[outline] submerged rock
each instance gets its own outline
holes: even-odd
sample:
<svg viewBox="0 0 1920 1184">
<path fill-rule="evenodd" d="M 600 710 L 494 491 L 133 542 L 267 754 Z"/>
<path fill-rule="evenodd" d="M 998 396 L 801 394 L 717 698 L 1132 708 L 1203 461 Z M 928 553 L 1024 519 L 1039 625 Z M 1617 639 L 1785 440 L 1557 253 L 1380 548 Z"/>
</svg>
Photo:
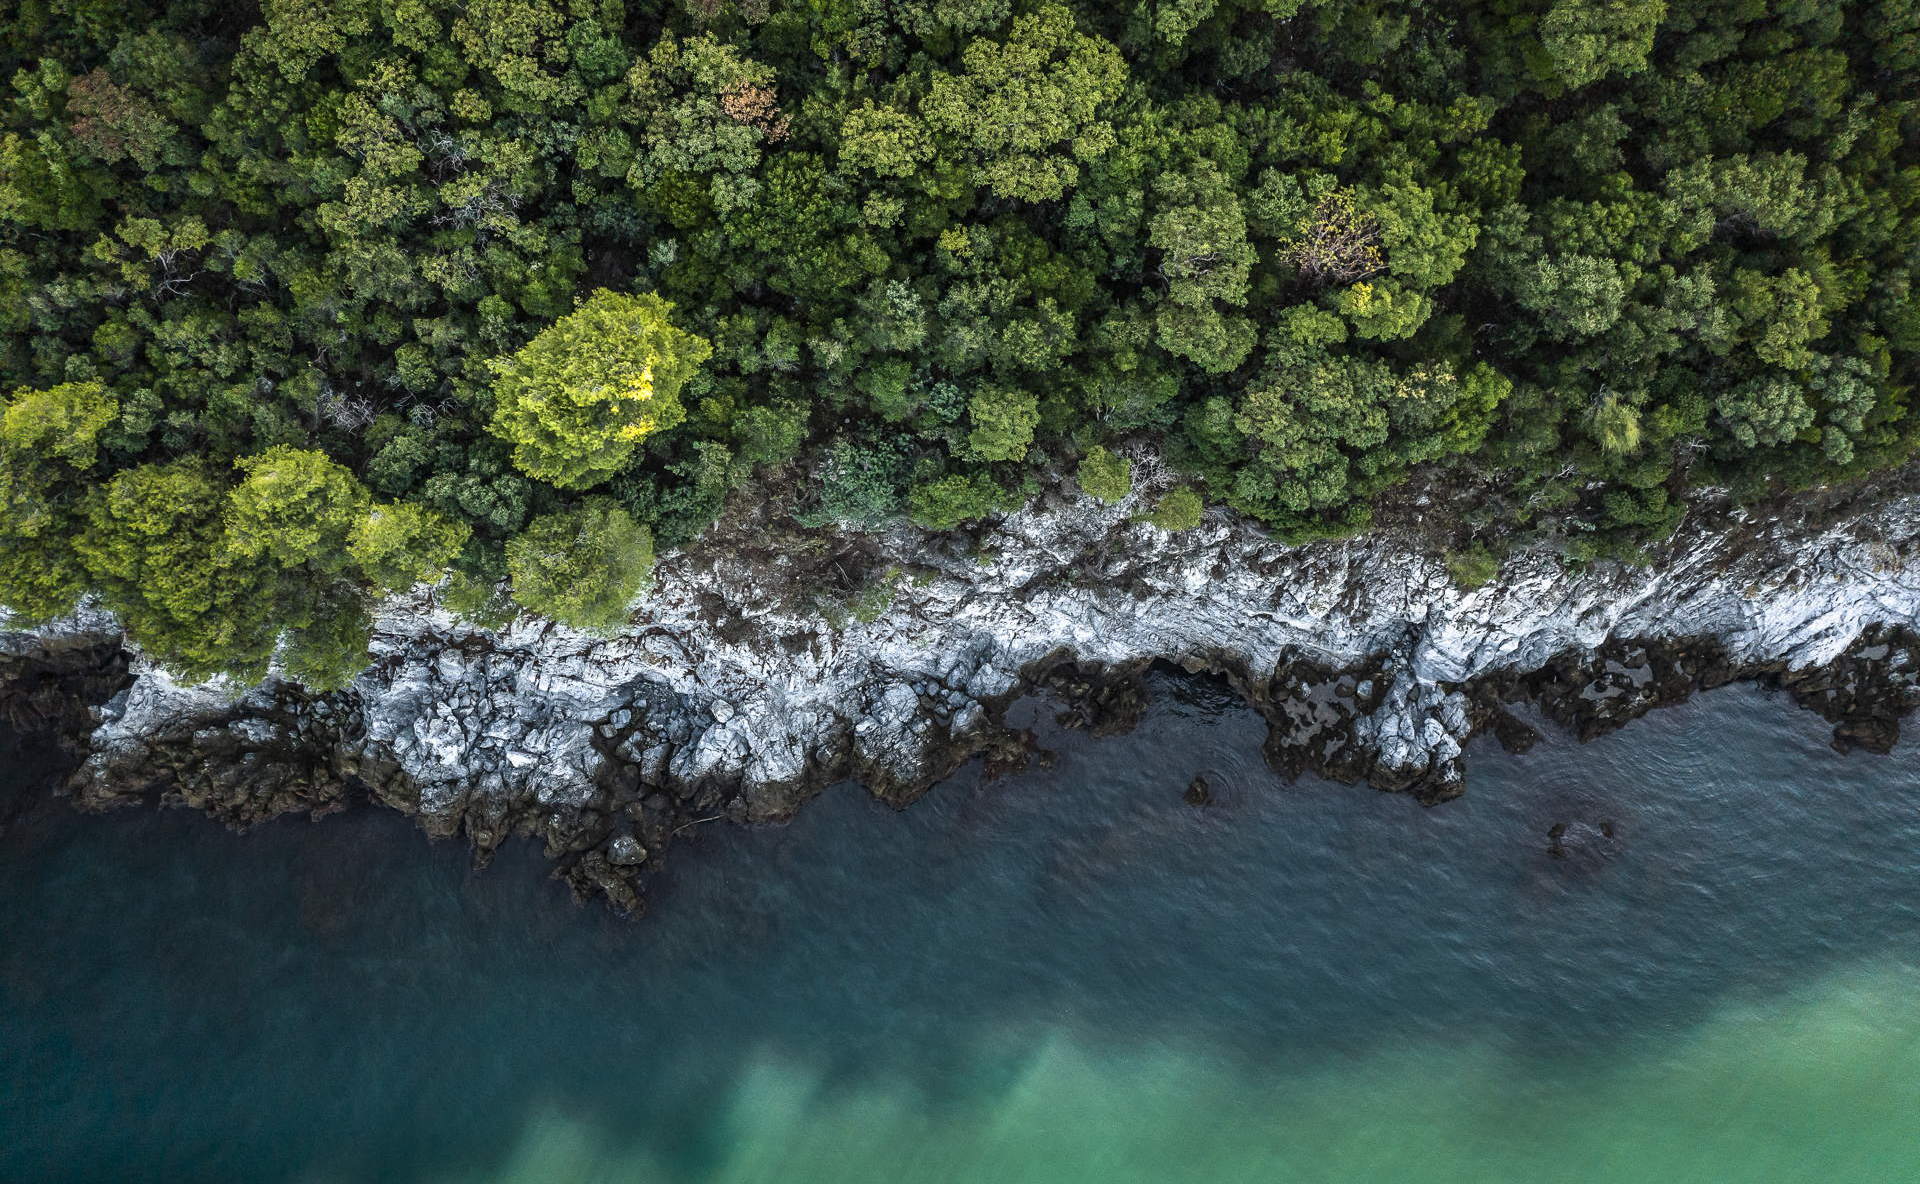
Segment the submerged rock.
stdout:
<svg viewBox="0 0 1920 1184">
<path fill-rule="evenodd" d="M 1009 702 L 1036 687 L 1061 700 L 1064 721 L 1099 732 L 1129 727 L 1145 706 L 1140 673 L 1156 659 L 1221 675 L 1268 719 L 1267 758 L 1282 773 L 1312 772 L 1442 801 L 1464 789 L 1463 745 L 1483 727 L 1520 749 L 1533 732 L 1507 709 L 1520 702 L 1585 738 L 1733 677 L 1769 677 L 1836 723 L 1836 742 L 1885 749 L 1920 694 L 1920 498 L 1900 497 L 1832 529 L 1753 519 L 1738 511 L 1697 517 L 1643 567 L 1570 567 L 1550 552 L 1510 557 L 1498 583 L 1468 593 L 1452 585 L 1443 563 L 1387 535 L 1289 548 L 1222 516 L 1175 535 L 1132 521 L 1147 487 L 1127 503 L 1021 511 L 979 531 L 972 547 L 905 529 L 867 543 L 909 573 L 879 619 L 828 625 L 771 543 L 749 556 L 722 546 L 668 557 L 625 633 L 602 638 L 526 617 L 495 633 L 453 619 L 426 589 L 388 603 L 378 617 L 371 667 L 345 691 L 317 697 L 278 679 L 253 688 L 179 684 L 138 656 L 97 692 L 85 763 L 69 788 L 88 807 L 151 798 L 194 805 L 238 826 L 289 811 L 324 812 L 365 797 L 415 815 L 432 835 L 466 834 L 480 859 L 515 832 L 539 837 L 572 885 L 636 908 L 636 879 L 698 821 L 785 819 L 824 784 L 853 775 L 890 803 L 905 804 L 964 760 L 984 754 L 994 771 L 1017 768 L 1031 756 L 1032 737 L 1004 723 Z M 100 617 L 4 636 L 0 656 L 50 662 L 79 635 L 121 660 Z"/>
<path fill-rule="evenodd" d="M 1190 782 L 1183 795 L 1183 799 L 1187 805 L 1199 807 L 1209 805 L 1212 799 L 1210 784 L 1204 776 L 1195 776 Z"/>
<path fill-rule="evenodd" d="M 1622 853 L 1622 844 L 1615 825 L 1610 819 L 1596 822 L 1576 821 L 1554 823 L 1547 833 L 1547 854 L 1555 860 L 1566 862 L 1576 869 L 1594 870 Z"/>
</svg>

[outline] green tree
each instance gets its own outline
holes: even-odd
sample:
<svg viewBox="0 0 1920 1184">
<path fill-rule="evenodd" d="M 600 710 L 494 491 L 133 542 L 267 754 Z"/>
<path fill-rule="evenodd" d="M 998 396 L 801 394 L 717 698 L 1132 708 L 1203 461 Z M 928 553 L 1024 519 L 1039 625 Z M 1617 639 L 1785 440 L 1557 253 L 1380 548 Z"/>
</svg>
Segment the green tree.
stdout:
<svg viewBox="0 0 1920 1184">
<path fill-rule="evenodd" d="M 1700 160 L 1673 170 L 1665 179 L 1666 190 L 1683 212 L 1693 216 L 1692 232 L 1702 238 L 1714 231 L 1739 230 L 1777 237 L 1799 238 L 1823 235 L 1830 229 L 1836 213 L 1833 194 L 1823 193 L 1807 179 L 1807 159 L 1796 152 L 1734 155 Z"/>
<path fill-rule="evenodd" d="M 241 559 L 267 558 L 282 567 L 314 566 L 333 573 L 344 570 L 349 563 L 348 541 L 364 516 L 369 495 L 349 471 L 320 452 L 281 445 L 235 462 L 246 477 L 228 494 L 227 547 Z"/>
<path fill-rule="evenodd" d="M 1754 355 L 1763 363 L 1797 371 L 1813 362 L 1812 344 L 1827 335 L 1831 325 L 1824 315 L 1821 290 L 1811 275 L 1797 268 L 1789 268 L 1777 275 L 1765 275 L 1749 269 L 1738 269 L 1732 287 L 1730 306 L 1742 323 L 1741 336 L 1750 342 Z"/>
<path fill-rule="evenodd" d="M 712 352 L 707 340 L 676 328 L 669 320 L 673 305 L 654 295 L 632 296 L 600 289 L 514 354 L 490 363 L 495 376 L 493 433 L 514 445 L 514 463 L 529 475 L 564 489 L 584 489 L 605 481 L 626 466 L 640 442 L 685 420 L 679 391 Z"/>
<path fill-rule="evenodd" d="M 1564 340 L 1595 336 L 1607 330 L 1621 317 L 1628 295 L 1628 286 L 1618 266 L 1611 260 L 1586 254 L 1543 257 L 1522 271 L 1513 293 L 1521 306 L 1539 317 L 1545 331 L 1554 338 Z"/>
<path fill-rule="evenodd" d="M 288 631 L 277 654 L 287 674 L 311 690 L 322 693 L 342 689 L 367 667 L 373 621 L 365 599 L 356 590 L 341 586 L 308 611 L 307 619 Z"/>
<path fill-rule="evenodd" d="M 969 399 L 969 417 L 972 427 L 967 438 L 969 452 L 977 459 L 991 461 L 1018 461 L 1026 455 L 1039 421 L 1038 401 L 1033 394 L 1002 384 L 987 384 L 977 389 Z"/>
<path fill-rule="evenodd" d="M 914 486 L 908 498 L 910 513 L 916 523 L 933 530 L 948 530 L 967 522 L 1017 508 L 1020 500 L 984 475 L 952 474 Z"/>
<path fill-rule="evenodd" d="M 64 383 L 44 390 L 19 389 L 6 401 L 0 413 L 0 448 L 24 461 L 40 458 L 55 460 L 75 470 L 89 470 L 96 461 L 99 436 L 119 416 L 119 403 L 99 382 Z"/>
<path fill-rule="evenodd" d="M 583 92 L 578 78 L 565 70 L 572 52 L 567 34 L 573 18 L 600 6 L 575 0 L 468 0 L 457 8 L 449 32 L 467 62 L 491 75 L 503 99 L 515 108 L 533 110 L 578 102 Z"/>
<path fill-rule="evenodd" d="M 1666 0 L 1556 0 L 1539 24 L 1540 39 L 1552 62 L 1556 79 L 1567 89 L 1580 89 L 1613 73 L 1629 75 L 1644 71 L 1653 46 L 1654 34 L 1666 12 Z"/>
<path fill-rule="evenodd" d="M 637 131 L 637 153 L 626 180 L 639 190 L 679 177 L 708 177 L 708 195 L 715 211 L 724 216 L 753 202 L 760 188 L 753 174 L 766 147 L 788 138 L 790 119 L 778 109 L 774 70 L 743 57 L 738 51 L 707 34 L 681 39 L 668 32 L 626 76 L 631 96 L 628 114 Z"/>
<path fill-rule="evenodd" d="M 1825 456 L 1834 464 L 1847 464 L 1855 460 L 1855 442 L 1867 432 L 1867 422 L 1880 400 L 1879 384 L 1871 367 L 1863 359 L 1823 357 L 1817 360 L 1812 370 L 1809 387 L 1823 410 L 1821 440 Z"/>
<path fill-rule="evenodd" d="M 55 619 L 73 610 L 89 585 L 88 575 L 69 542 L 61 536 L 49 534 L 25 535 L 0 527 L 0 605 L 17 614 L 16 622 L 31 623 Z"/>
<path fill-rule="evenodd" d="M 1368 339 L 1391 340 L 1412 336 L 1429 318 L 1433 305 L 1431 299 L 1390 279 L 1362 281 L 1339 290 L 1333 297 L 1333 305 L 1350 322 L 1355 336 Z"/>
<path fill-rule="evenodd" d="M 1389 276 L 1417 291 L 1430 291 L 1447 285 L 1459 273 L 1479 238 L 1479 227 L 1471 212 L 1441 209 L 1442 196 L 1433 188 L 1394 179 L 1367 194 L 1366 215 L 1377 228 Z"/>
<path fill-rule="evenodd" d="M 1245 306 L 1255 252 L 1248 240 L 1244 210 L 1228 179 L 1211 163 L 1203 163 L 1190 172 L 1166 175 L 1155 182 L 1154 191 L 1163 205 L 1148 225 L 1148 244 L 1161 252 L 1160 271 L 1167 281 L 1166 302 L 1156 315 L 1156 341 L 1160 346 L 1212 373 L 1223 373 L 1239 365 L 1253 348 L 1257 332 L 1251 319 L 1223 312 L 1221 308 Z"/>
<path fill-rule="evenodd" d="M 381 590 L 400 591 L 437 579 L 460 553 L 472 532 L 466 524 L 454 521 L 430 508 L 409 502 L 373 505 L 354 526 L 348 551 L 364 577 Z"/>
<path fill-rule="evenodd" d="M 191 679 L 229 673 L 246 682 L 264 676 L 284 616 L 270 569 L 237 557 L 229 544 L 224 519 L 229 506 L 228 489 L 199 462 L 189 460 L 127 469 L 88 493 L 74 547 L 105 607 L 117 614 L 129 637 L 175 673 Z"/>
<path fill-rule="evenodd" d="M 98 438 L 119 413 L 117 404 L 98 383 L 69 383 L 42 390 L 22 388 L 0 404 L 0 603 L 30 620 L 47 620 L 71 610 L 88 585 L 88 577 L 73 546 L 79 501 L 85 489 L 83 474 L 97 464 Z"/>
<path fill-rule="evenodd" d="M 1059 3 L 1050 3 L 1014 19 L 1004 42 L 978 38 L 966 46 L 961 73 L 937 72 L 920 110 L 936 134 L 952 141 L 972 169 L 976 182 L 1003 198 L 1044 202 L 1061 196 L 1076 182 L 1082 163 L 1099 158 L 1115 144 L 1113 126 L 1100 115 L 1123 89 L 1127 66 L 1118 51 L 1102 38 L 1077 32 L 1072 11 Z"/>
<path fill-rule="evenodd" d="M 860 106 L 849 111 L 842 122 L 839 142 L 840 158 L 847 165 L 868 170 L 882 177 L 905 177 L 914 175 L 933 157 L 934 147 L 930 133 L 921 120 L 890 106 L 877 106 L 869 99 Z"/>
<path fill-rule="evenodd" d="M 797 401 L 782 401 L 771 405 L 753 407 L 746 410 L 735 423 L 733 430 L 740 460 L 748 465 L 776 465 L 790 460 L 798 454 L 807 434 L 806 408 Z"/>
<path fill-rule="evenodd" d="M 626 621 L 627 607 L 648 582 L 654 563 L 652 532 L 608 498 L 589 498 L 577 508 L 540 516 L 506 544 L 506 558 L 513 596 L 526 609 L 572 627 L 597 632 L 612 632 Z"/>
<path fill-rule="evenodd" d="M 1607 392 L 1593 404 L 1588 416 L 1588 431 L 1596 443 L 1609 455 L 1621 456 L 1635 452 L 1641 444 L 1641 426 L 1639 414 L 1630 402 L 1615 392 Z"/>
<path fill-rule="evenodd" d="M 938 40 L 954 36 L 982 32 L 999 27 L 1006 21 L 1010 11 L 1010 0 L 894 0 L 895 19 L 910 33 L 923 40 Z"/>
<path fill-rule="evenodd" d="M 70 611 L 88 586 L 87 574 L 72 546 L 72 536 L 77 528 L 74 490 L 51 465 L 0 447 L 0 604 L 30 620 L 48 620 Z"/>
<path fill-rule="evenodd" d="M 798 516 L 803 525 L 818 526 L 834 524 L 855 529 L 872 529 L 899 515 L 907 473 L 907 458 L 900 446 L 891 443 L 866 443 L 842 439 L 829 445 L 814 476 L 818 510 Z"/>
<path fill-rule="evenodd" d="M 1804 387 L 1790 378 L 1776 373 L 1750 380 L 1720 395 L 1715 402 L 1734 440 L 1747 449 L 1788 443 L 1814 422 L 1815 410 L 1806 400 Z"/>
</svg>

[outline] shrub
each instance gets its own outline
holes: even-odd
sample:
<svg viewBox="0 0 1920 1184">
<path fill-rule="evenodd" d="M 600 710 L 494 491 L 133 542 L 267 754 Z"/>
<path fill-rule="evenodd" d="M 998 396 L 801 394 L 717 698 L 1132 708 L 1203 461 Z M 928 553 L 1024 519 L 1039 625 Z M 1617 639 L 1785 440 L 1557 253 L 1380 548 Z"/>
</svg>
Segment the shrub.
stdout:
<svg viewBox="0 0 1920 1184">
<path fill-rule="evenodd" d="M 1202 499 L 1191 487 L 1181 486 L 1162 495 L 1151 512 L 1141 516 L 1139 520 L 1171 532 L 1178 532 L 1195 528 L 1201 523 L 1205 507 Z"/>
<path fill-rule="evenodd" d="M 1080 488 L 1087 495 L 1108 503 L 1116 503 L 1125 499 L 1132 490 L 1131 462 L 1103 447 L 1095 446 L 1078 465 L 1077 477 Z"/>
</svg>

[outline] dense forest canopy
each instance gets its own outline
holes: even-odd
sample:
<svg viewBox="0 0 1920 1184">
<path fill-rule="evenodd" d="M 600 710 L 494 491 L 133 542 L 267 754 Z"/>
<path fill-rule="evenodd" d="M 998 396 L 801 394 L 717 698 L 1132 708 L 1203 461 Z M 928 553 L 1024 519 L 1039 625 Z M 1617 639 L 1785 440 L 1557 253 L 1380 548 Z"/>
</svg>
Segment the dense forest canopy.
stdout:
<svg viewBox="0 0 1920 1184">
<path fill-rule="evenodd" d="M 338 685 L 360 665 L 375 597 L 450 573 L 446 601 L 483 621 L 518 603 L 592 628 L 616 625 L 660 547 L 695 539 L 733 491 L 771 472 L 804 473 L 808 525 L 860 530 L 906 517 L 947 529 L 1017 506 L 1046 480 L 1110 502 L 1127 494 L 1129 450 L 1152 449 L 1185 479 L 1149 519 L 1174 530 L 1223 504 L 1294 540 L 1361 529 L 1381 492 L 1410 479 L 1474 489 L 1467 529 L 1488 538 L 1554 538 L 1573 562 L 1623 553 L 1670 530 L 1703 485 L 1747 495 L 1853 477 L 1911 456 L 1920 307 L 1920 0 L 9 0 L 0 6 L 6 92 L 0 159 L 0 601 L 31 617 L 58 614 L 90 592 L 179 672 L 260 674 L 274 654 L 313 686 Z"/>
</svg>

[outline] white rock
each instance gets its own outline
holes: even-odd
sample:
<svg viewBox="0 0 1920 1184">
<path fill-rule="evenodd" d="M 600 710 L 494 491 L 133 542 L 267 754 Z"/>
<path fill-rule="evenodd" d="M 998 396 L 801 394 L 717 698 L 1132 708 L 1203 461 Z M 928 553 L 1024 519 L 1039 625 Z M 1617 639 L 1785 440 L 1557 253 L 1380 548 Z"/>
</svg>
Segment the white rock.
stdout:
<svg viewBox="0 0 1920 1184">
<path fill-rule="evenodd" d="M 1292 653 L 1341 667 L 1383 653 L 1389 688 L 1377 713 L 1355 726 L 1390 768 L 1415 769 L 1454 761 L 1467 728 L 1465 699 L 1442 687 L 1503 670 L 1530 669 L 1557 653 L 1615 638 L 1717 636 L 1736 661 L 1813 665 L 1836 657 L 1868 624 L 1920 622 L 1920 498 L 1896 500 L 1861 522 L 1807 537 L 1718 532 L 1695 521 L 1649 567 L 1570 570 L 1549 553 L 1509 557 L 1496 584 L 1467 594 L 1453 588 L 1441 564 L 1376 537 L 1288 548 L 1218 516 L 1181 535 L 1126 525 L 1127 508 L 1078 503 L 1052 514 L 1028 510 L 1006 518 L 989 538 L 998 559 L 983 565 L 906 529 L 886 536 L 895 561 L 914 568 L 884 619 L 838 635 L 771 584 L 766 570 L 738 557 L 664 559 L 635 635 L 601 638 L 525 617 L 493 636 L 451 618 L 421 589 L 382 607 L 372 649 L 384 659 L 335 704 L 364 732 L 369 755 L 391 759 L 419 785 L 427 810 L 458 811 L 471 794 L 588 803 L 602 762 L 594 727 L 610 719 L 639 722 L 622 749 L 651 778 L 736 778 L 748 788 L 792 781 L 814 754 L 844 742 L 849 721 L 862 755 L 912 768 L 939 733 L 923 720 L 953 710 L 951 729 L 965 732 L 985 719 L 980 703 L 1012 691 L 1023 667 L 1066 647 L 1100 662 L 1230 653 L 1261 673 Z M 224 715 L 237 687 L 181 684 L 139 659 L 132 688 L 104 708 L 91 742 L 95 766 L 163 728 Z M 27 634 L 0 634 L 0 654 L 102 636 L 111 624 L 95 612 Z M 700 598 L 718 594 L 747 626 L 723 639 L 706 625 Z M 1080 554 L 1103 554 L 1108 582 L 1096 588 L 1066 578 Z M 815 639 L 795 654 L 780 642 L 798 633 Z M 925 706 L 912 685 L 936 687 Z"/>
</svg>

